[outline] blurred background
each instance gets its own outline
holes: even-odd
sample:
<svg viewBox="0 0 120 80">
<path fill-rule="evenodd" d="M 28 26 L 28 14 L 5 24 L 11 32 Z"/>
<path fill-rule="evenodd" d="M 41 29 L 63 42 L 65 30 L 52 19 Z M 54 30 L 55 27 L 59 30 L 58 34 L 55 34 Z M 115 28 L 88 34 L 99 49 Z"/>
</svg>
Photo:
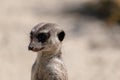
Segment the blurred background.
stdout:
<svg viewBox="0 0 120 80">
<path fill-rule="evenodd" d="M 29 33 L 32 28 L 37 24 L 40 22 L 50 22 L 59 24 L 65 31 L 66 33 L 66 37 L 63 43 L 63 49 L 62 47 L 64 61 L 66 65 L 68 72 L 69 76 L 69 80 L 120 80 L 120 0 L 0 0 L 0 80 L 30 80 L 31 71 L 31 67 L 36 57 L 36 53 L 35 53 L 28 51 L 29 37 Z"/>
</svg>

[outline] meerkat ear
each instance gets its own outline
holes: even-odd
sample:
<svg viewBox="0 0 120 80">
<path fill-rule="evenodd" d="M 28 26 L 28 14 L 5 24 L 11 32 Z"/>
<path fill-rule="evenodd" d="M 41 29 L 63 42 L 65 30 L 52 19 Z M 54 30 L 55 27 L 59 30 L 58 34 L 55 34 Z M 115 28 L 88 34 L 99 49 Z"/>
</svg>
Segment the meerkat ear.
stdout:
<svg viewBox="0 0 120 80">
<path fill-rule="evenodd" d="M 57 35 L 59 40 L 62 41 L 63 41 L 63 40 L 65 36 L 65 32 L 64 31 L 60 31 L 62 32 L 58 33 L 58 35 Z"/>
</svg>

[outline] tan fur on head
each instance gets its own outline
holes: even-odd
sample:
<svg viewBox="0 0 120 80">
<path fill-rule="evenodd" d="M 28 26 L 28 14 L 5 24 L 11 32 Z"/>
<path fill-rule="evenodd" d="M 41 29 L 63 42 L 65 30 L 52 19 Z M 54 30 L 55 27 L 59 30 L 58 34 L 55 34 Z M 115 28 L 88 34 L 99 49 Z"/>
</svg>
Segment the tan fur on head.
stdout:
<svg viewBox="0 0 120 80">
<path fill-rule="evenodd" d="M 64 38 L 65 34 L 63 30 L 58 27 L 58 25 L 51 23 L 40 23 L 34 27 L 31 31 L 30 37 L 31 35 L 31 41 L 29 47 L 30 50 L 38 52 L 36 51 L 51 51 L 53 49 L 57 49 L 59 45 L 60 46 L 61 46 L 61 42 Z M 40 39 L 41 37 L 41 41 Z M 42 40 L 43 39 L 45 40 Z"/>
</svg>

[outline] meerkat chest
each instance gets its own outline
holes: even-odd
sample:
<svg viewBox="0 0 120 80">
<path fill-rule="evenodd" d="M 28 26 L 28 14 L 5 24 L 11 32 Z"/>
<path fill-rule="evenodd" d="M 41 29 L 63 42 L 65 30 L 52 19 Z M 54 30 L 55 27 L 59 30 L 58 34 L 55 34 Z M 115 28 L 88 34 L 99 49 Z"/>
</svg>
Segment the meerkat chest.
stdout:
<svg viewBox="0 0 120 80">
<path fill-rule="evenodd" d="M 57 75 L 61 76 L 64 75 L 64 71 L 65 71 L 64 65 L 62 61 L 62 60 L 55 58 L 48 61 L 43 62 L 45 63 L 42 62 L 38 64 L 36 62 L 33 67 L 33 68 L 32 72 L 33 70 L 32 78 L 33 76 L 33 80 L 45 80 L 43 79 L 48 80 L 44 78 L 47 78 L 54 75 L 57 76 Z"/>
<path fill-rule="evenodd" d="M 38 69 L 40 73 L 46 73 L 44 74 L 49 73 L 55 73 L 59 71 L 61 71 L 62 66 L 64 65 L 62 61 L 62 60 L 55 58 L 53 59 L 52 59 L 43 63 L 42 62 L 39 66 L 39 69 Z"/>
</svg>

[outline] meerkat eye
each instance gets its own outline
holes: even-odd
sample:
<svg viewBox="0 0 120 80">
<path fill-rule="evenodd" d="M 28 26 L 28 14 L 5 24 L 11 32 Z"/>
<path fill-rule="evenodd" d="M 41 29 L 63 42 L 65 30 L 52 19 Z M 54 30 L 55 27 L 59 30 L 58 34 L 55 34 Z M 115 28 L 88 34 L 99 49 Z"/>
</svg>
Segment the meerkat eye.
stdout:
<svg viewBox="0 0 120 80">
<path fill-rule="evenodd" d="M 50 35 L 48 34 L 50 33 L 39 33 L 36 37 L 38 40 L 38 42 L 42 42 L 43 43 L 47 41 Z"/>
</svg>

